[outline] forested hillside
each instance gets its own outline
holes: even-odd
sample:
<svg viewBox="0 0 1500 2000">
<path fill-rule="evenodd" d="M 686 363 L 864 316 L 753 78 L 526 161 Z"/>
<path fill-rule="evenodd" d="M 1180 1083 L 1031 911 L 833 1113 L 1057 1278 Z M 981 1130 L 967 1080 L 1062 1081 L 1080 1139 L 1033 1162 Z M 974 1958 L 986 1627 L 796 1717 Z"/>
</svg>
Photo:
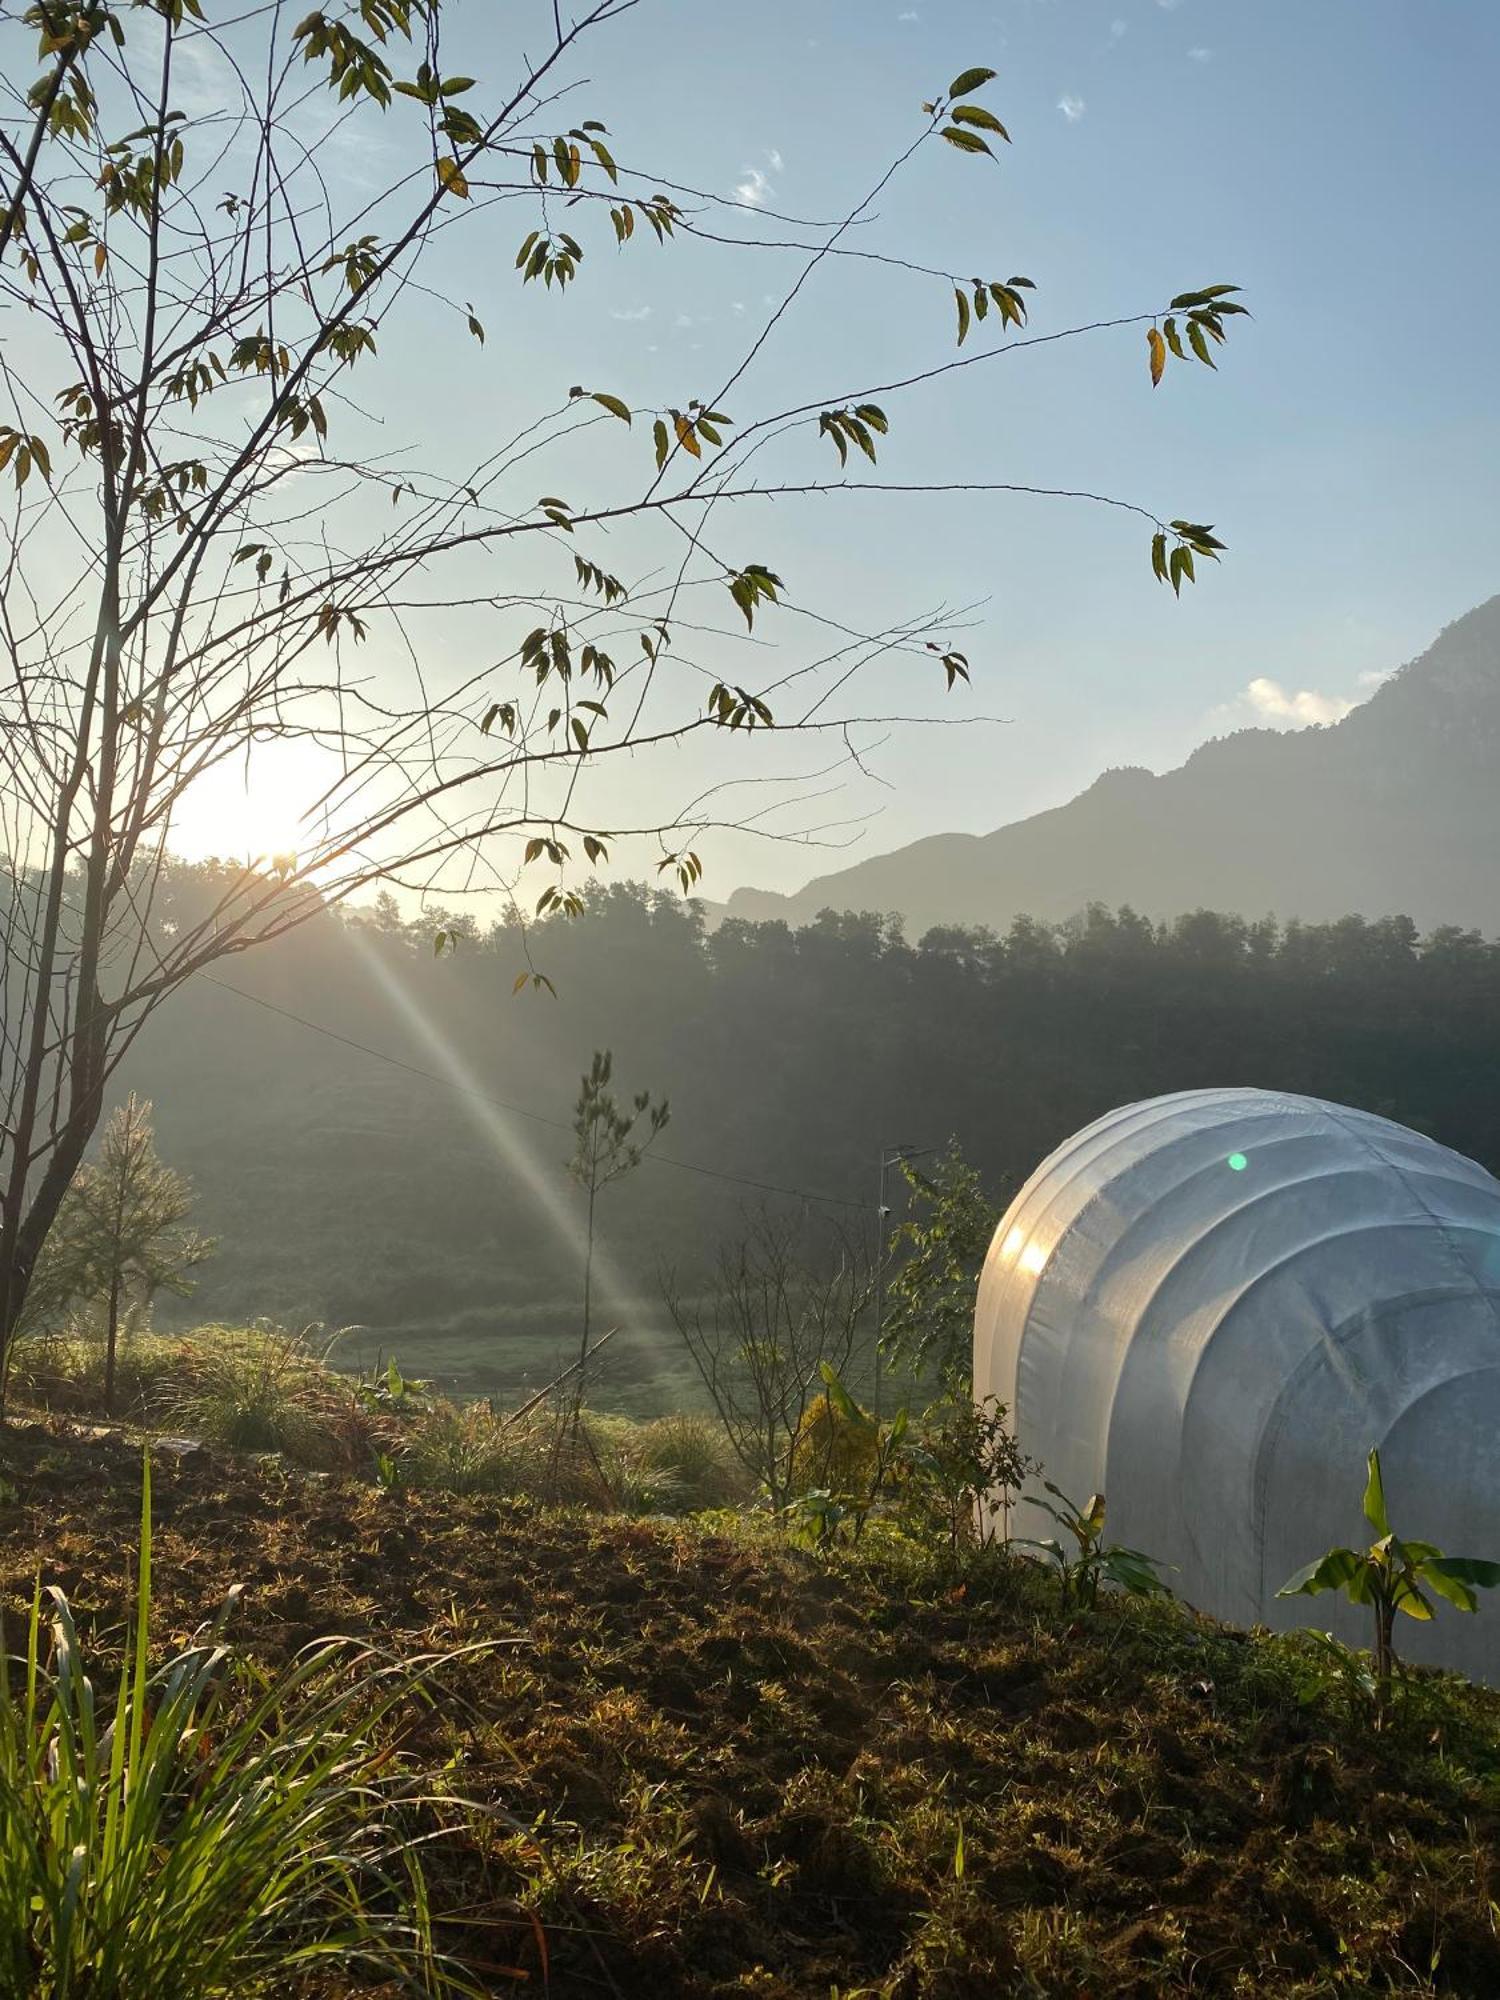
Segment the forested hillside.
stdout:
<svg viewBox="0 0 1500 2000">
<path fill-rule="evenodd" d="M 1115 1104 L 1172 1089 L 1242 1082 L 1323 1095 L 1399 1118 L 1490 1164 L 1500 1166 L 1500 947 L 1452 929 L 1421 940 L 1404 918 L 1281 927 L 1199 912 L 1162 927 L 1099 908 L 1059 928 L 1020 919 L 1006 935 L 941 928 L 911 944 L 883 917 L 826 913 L 805 928 L 728 921 L 710 935 L 694 905 L 625 884 L 593 893 L 581 920 L 479 934 L 460 920 L 457 949 L 433 954 L 442 915 L 404 926 L 391 903 L 352 922 L 323 915 L 285 941 L 194 985 L 147 1033 L 117 1081 L 154 1099 L 162 1155 L 196 1181 L 198 1225 L 222 1239 L 190 1309 L 194 1317 L 262 1314 L 367 1327 L 362 1344 L 489 1388 L 542 1379 L 576 1340 L 581 1204 L 565 1173 L 578 1080 L 596 1046 L 613 1048 L 619 1090 L 668 1096 L 673 1118 L 645 1165 L 600 1200 L 602 1314 L 637 1326 L 645 1365 L 628 1371 L 639 1403 L 686 1379 L 657 1297 L 664 1263 L 696 1283 L 719 1247 L 767 1203 L 827 1240 L 839 1228 L 872 1247 L 880 1150 L 957 1141 L 1003 1198 L 1065 1134 Z M 529 962 L 556 987 L 512 992 Z M 185 873 L 178 900 L 189 906 L 211 870 Z"/>
</svg>

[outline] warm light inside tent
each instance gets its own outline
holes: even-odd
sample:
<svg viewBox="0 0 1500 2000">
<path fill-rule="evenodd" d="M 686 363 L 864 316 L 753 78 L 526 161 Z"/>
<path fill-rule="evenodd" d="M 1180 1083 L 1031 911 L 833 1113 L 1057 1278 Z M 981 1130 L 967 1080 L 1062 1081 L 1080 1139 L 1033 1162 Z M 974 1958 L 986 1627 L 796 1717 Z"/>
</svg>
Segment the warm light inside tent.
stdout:
<svg viewBox="0 0 1500 2000">
<path fill-rule="evenodd" d="M 1031 1275 L 1039 1275 L 1044 1268 L 1047 1260 L 1046 1251 L 1038 1242 L 1028 1244 L 1020 1259 L 1020 1269 Z"/>
</svg>

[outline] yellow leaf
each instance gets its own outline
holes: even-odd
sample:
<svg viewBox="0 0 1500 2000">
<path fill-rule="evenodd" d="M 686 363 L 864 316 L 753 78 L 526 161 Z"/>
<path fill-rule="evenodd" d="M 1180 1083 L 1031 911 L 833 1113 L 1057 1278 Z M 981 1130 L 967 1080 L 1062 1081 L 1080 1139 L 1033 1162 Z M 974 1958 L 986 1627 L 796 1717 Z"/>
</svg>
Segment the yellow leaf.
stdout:
<svg viewBox="0 0 1500 2000">
<path fill-rule="evenodd" d="M 469 185 L 456 160 L 445 156 L 437 161 L 437 173 L 440 184 L 444 191 L 463 199 L 469 199 Z"/>
<path fill-rule="evenodd" d="M 1153 387 L 1159 384 L 1164 370 L 1166 357 L 1166 346 L 1161 334 L 1154 325 L 1147 333 L 1151 379 Z"/>
</svg>

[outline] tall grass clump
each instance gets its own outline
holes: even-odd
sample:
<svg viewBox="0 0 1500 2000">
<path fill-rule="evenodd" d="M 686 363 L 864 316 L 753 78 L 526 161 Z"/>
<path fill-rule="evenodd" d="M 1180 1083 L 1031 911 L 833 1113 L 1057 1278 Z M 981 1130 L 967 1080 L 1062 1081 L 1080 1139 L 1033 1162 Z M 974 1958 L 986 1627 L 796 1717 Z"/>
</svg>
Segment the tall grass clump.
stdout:
<svg viewBox="0 0 1500 2000">
<path fill-rule="evenodd" d="M 682 1411 L 649 1420 L 636 1429 L 633 1450 L 640 1464 L 649 1471 L 663 1475 L 670 1481 L 679 1511 L 692 1512 L 733 1507 L 751 1498 L 754 1484 L 736 1456 L 718 1417 Z"/>
<path fill-rule="evenodd" d="M 143 1476 L 140 1556 L 132 1635 L 111 1701 L 97 1695 L 63 1591 L 36 1589 L 23 1653 L 0 1673 L 0 2000 L 249 2000 L 298 1992 L 331 1970 L 428 1994 L 468 1992 L 434 1950 L 424 1879 L 406 1820 L 411 1778 L 374 1735 L 428 1661 L 399 1666 L 341 1639 L 318 1642 L 270 1681 L 243 1672 L 223 1639 L 233 1591 L 217 1624 L 154 1670 L 150 1663 L 151 1536 L 149 1466 Z"/>
<path fill-rule="evenodd" d="M 371 1426 L 365 1422 L 351 1384 L 329 1368 L 326 1351 L 316 1352 L 307 1337 L 264 1323 L 244 1327 L 206 1326 L 180 1342 L 178 1372 L 164 1387 L 159 1413 L 204 1441 L 239 1451 L 280 1453 L 302 1465 L 331 1467 L 368 1459 L 362 1444 Z"/>
<path fill-rule="evenodd" d="M 15 1342 L 8 1368 L 8 1390 L 19 1402 L 62 1414 L 80 1415 L 103 1411 L 106 1358 L 103 1334 L 79 1315 L 62 1328 L 26 1332 Z M 183 1341 L 147 1330 L 129 1329 L 117 1357 L 116 1395 L 119 1412 L 135 1418 L 158 1405 L 183 1370 Z"/>
</svg>

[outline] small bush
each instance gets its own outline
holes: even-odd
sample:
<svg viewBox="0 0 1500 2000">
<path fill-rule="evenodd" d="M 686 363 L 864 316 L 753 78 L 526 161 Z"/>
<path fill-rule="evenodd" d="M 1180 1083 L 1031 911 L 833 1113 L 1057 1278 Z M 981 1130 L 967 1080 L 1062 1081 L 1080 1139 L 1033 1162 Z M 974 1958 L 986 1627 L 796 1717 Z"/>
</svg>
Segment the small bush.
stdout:
<svg viewBox="0 0 1500 2000">
<path fill-rule="evenodd" d="M 879 1432 L 868 1422 L 860 1422 L 861 1411 L 852 1416 L 840 1408 L 832 1392 L 827 1389 L 809 1402 L 799 1423 L 793 1457 L 792 1491 L 798 1496 L 824 1489 L 839 1495 L 862 1495 L 869 1490 L 877 1470 Z"/>
</svg>

